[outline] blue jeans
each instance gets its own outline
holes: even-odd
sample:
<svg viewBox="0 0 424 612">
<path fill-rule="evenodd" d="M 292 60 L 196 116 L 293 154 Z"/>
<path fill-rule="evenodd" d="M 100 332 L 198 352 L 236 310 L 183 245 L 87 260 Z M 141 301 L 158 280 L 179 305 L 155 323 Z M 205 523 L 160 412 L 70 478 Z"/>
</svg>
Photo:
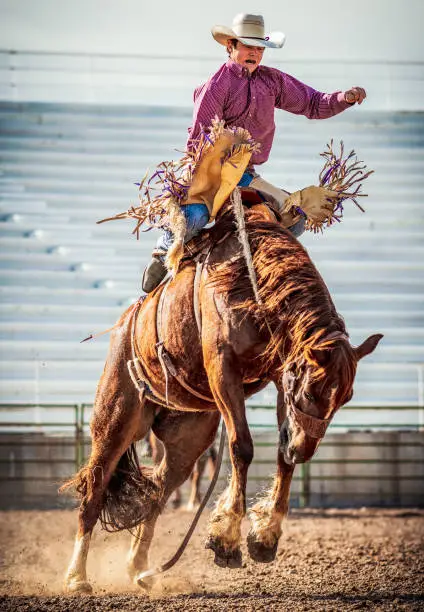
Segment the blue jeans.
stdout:
<svg viewBox="0 0 424 612">
<path fill-rule="evenodd" d="M 187 229 L 184 241 L 187 242 L 190 240 L 208 223 L 210 215 L 207 206 L 199 203 L 200 204 L 192 204 L 181 206 L 181 209 L 186 219 Z M 174 240 L 173 233 L 169 230 L 165 230 L 163 234 L 159 238 L 157 242 L 157 248 L 164 251 L 168 251 Z"/>
<path fill-rule="evenodd" d="M 300 217 L 302 218 L 293 225 L 288 228 L 290 232 L 293 236 L 297 238 L 301 236 L 304 233 L 305 229 L 305 221 L 306 221 L 304 217 Z"/>
<path fill-rule="evenodd" d="M 185 217 L 187 225 L 187 231 L 184 241 L 187 242 L 197 235 L 202 228 L 208 223 L 210 217 L 208 209 L 205 204 L 195 203 L 181 206 L 181 209 Z M 174 236 L 170 230 L 165 230 L 158 240 L 157 243 L 157 248 L 164 251 L 168 251 L 174 240 Z M 240 187 L 247 187 L 253 179 L 253 175 L 249 173 L 245 172 L 238 184 Z"/>
</svg>

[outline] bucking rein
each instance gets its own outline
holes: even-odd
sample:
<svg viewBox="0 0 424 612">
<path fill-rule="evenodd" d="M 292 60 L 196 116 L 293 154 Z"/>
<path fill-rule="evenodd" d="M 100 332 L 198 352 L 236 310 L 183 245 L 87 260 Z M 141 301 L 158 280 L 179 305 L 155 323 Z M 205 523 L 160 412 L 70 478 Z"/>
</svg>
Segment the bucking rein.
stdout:
<svg viewBox="0 0 424 612">
<path fill-rule="evenodd" d="M 247 131 L 237 128 L 225 128 L 222 121 L 214 121 L 210 129 L 203 132 L 190 151 L 178 162 L 162 162 L 146 184 L 147 174 L 138 185 L 140 206 L 133 207 L 111 218 L 103 219 L 97 223 L 131 217 L 138 221 L 133 233 L 139 238 L 140 226 L 146 222 L 149 226 L 164 229 L 167 217 L 168 222 L 177 219 L 179 223 L 175 236 L 175 241 L 168 254 L 167 264 L 174 276 L 183 255 L 185 226 L 179 206 L 185 199 L 203 159 L 223 134 L 232 136 L 233 144 L 220 159 L 222 167 L 226 166 L 232 176 L 224 189 L 215 189 L 215 194 L 224 191 L 224 201 L 230 197 L 232 211 L 235 216 L 238 236 L 256 302 L 262 307 L 246 226 L 240 190 L 237 186 L 239 178 L 247 166 L 253 151 L 258 148 Z M 302 209 L 302 190 L 291 195 L 284 201 L 284 212 L 291 211 L 303 216 L 306 222 L 305 228 L 316 233 L 342 219 L 344 200 L 350 199 L 364 212 L 356 198 L 367 196 L 360 191 L 363 181 L 374 171 L 366 171 L 366 166 L 357 160 L 354 149 L 344 158 L 344 143 L 340 141 L 340 153 L 337 157 L 333 151 L 333 140 L 321 155 L 327 160 L 319 176 L 319 187 L 332 191 L 333 214 L 324 218 L 308 217 Z M 166 394 L 163 398 L 152 386 L 136 353 L 134 340 L 137 315 L 143 300 L 135 302 L 129 316 L 133 317 L 131 336 L 132 359 L 126 363 L 132 381 L 139 392 L 142 405 L 147 398 L 164 407 L 171 407 L 168 401 L 168 376 L 172 375 L 190 394 L 210 402 L 214 400 L 199 393 L 179 377 L 161 338 L 161 320 L 164 297 L 171 276 L 164 281 L 165 286 L 160 297 L 156 313 L 157 349 L 166 384 Z M 225 423 L 222 421 L 218 455 L 213 477 L 185 536 L 172 558 L 165 563 L 141 573 L 137 581 L 142 587 L 145 579 L 164 573 L 175 565 L 182 555 L 211 496 L 219 476 L 226 439 Z M 196 323 L 200 336 L 201 332 L 201 321 L 198 294 L 201 275 L 215 244 L 201 250 L 195 257 L 196 268 L 193 286 L 193 299 Z M 295 417 L 302 420 L 314 437 L 322 438 L 329 422 L 296 411 Z M 81 342 L 93 339 L 117 328 L 119 322 L 110 328 L 97 334 L 91 334 Z M 265 324 L 272 340 L 273 332 L 264 312 L 263 316 Z M 280 349 L 277 354 L 283 366 L 286 360 Z M 160 193 L 152 197 L 151 192 L 158 190 L 157 183 L 162 187 Z M 227 233 L 218 243 L 226 239 Z"/>
</svg>

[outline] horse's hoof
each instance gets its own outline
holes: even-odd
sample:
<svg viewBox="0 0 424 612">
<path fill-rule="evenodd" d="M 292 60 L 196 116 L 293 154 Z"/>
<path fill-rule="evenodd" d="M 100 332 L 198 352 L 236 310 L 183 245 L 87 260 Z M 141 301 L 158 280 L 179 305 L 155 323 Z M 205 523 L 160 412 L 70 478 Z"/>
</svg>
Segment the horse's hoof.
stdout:
<svg viewBox="0 0 424 612">
<path fill-rule="evenodd" d="M 222 568 L 238 569 L 242 567 L 242 554 L 240 548 L 238 548 L 231 550 L 227 550 L 221 545 L 217 539 L 209 538 L 205 544 L 205 548 L 212 550 L 215 554 L 214 560 L 215 564 Z"/>
<path fill-rule="evenodd" d="M 134 582 L 134 583 L 142 589 L 147 592 L 151 591 L 156 581 L 154 577 L 152 576 L 147 576 L 143 575 L 147 572 L 142 572 L 135 577 Z"/>
<path fill-rule="evenodd" d="M 92 594 L 93 589 L 89 582 L 85 581 L 77 580 L 71 580 L 65 584 L 65 592 L 75 594 L 85 594 L 87 595 Z"/>
<path fill-rule="evenodd" d="M 278 539 L 273 546 L 269 547 L 266 546 L 262 543 L 256 540 L 256 536 L 252 533 L 250 533 L 247 538 L 248 551 L 250 556 L 254 561 L 264 563 L 269 563 L 275 560 L 278 544 Z"/>
<path fill-rule="evenodd" d="M 136 579 L 136 583 L 142 590 L 146 592 L 150 592 L 152 589 L 154 585 L 154 580 L 145 578 L 147 579 L 139 578 L 141 579 Z"/>
</svg>

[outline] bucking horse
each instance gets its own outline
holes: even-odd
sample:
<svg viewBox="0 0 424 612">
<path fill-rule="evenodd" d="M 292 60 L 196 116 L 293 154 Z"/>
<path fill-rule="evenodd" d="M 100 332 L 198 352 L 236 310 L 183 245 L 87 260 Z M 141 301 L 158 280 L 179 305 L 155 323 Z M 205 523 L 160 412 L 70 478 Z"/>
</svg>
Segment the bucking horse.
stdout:
<svg viewBox="0 0 424 612">
<path fill-rule="evenodd" d="M 242 520 L 246 513 L 246 481 L 254 450 L 246 414 L 246 399 L 272 382 L 277 390 L 277 469 L 272 488 L 249 509 L 250 529 L 247 540 L 249 556 L 257 562 L 270 562 L 275 558 L 282 527 L 288 512 L 290 487 L 295 466 L 312 458 L 336 412 L 351 399 L 357 363 L 374 350 L 382 336 L 376 333 L 357 346 L 352 346 L 343 318 L 337 312 L 324 281 L 301 243 L 260 205 L 243 208 L 244 245 L 240 238 L 240 222 L 229 205 L 212 226 L 188 243 L 176 271 L 147 296 L 127 309 L 113 328 L 105 367 L 97 388 L 91 425 L 92 449 L 88 462 L 67 484 L 75 487 L 81 499 L 74 551 L 64 582 L 70 592 L 91 592 L 85 567 L 92 531 L 98 520 L 109 530 L 131 529 L 134 535 L 128 559 L 128 568 L 132 581 L 146 587 L 149 567 L 149 551 L 157 520 L 172 492 L 188 478 L 196 461 L 214 441 L 222 418 L 226 430 L 232 469 L 228 485 L 219 498 L 209 520 L 206 548 L 213 550 L 218 566 L 238 569 L 242 564 L 240 545 Z M 161 464 L 152 467 L 140 466 L 134 444 L 145 437 L 150 428 L 166 448 Z M 252 255 L 249 263 L 245 249 Z"/>
</svg>

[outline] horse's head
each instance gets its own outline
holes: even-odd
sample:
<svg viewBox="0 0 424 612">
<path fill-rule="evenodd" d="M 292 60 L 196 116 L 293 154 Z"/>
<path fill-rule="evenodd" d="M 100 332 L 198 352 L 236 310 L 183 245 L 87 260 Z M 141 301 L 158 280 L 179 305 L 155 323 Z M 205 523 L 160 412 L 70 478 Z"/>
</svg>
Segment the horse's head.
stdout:
<svg viewBox="0 0 424 612">
<path fill-rule="evenodd" d="M 285 417 L 280 430 L 280 447 L 286 463 L 291 465 L 308 461 L 313 455 L 323 437 L 330 422 L 337 410 L 351 399 L 353 392 L 353 384 L 356 371 L 357 362 L 375 349 L 382 335 L 378 334 L 369 337 L 359 346 L 355 348 L 351 346 L 346 335 L 337 331 L 325 337 L 318 348 L 310 350 L 308 356 L 286 365 L 282 378 L 282 384 L 284 397 Z"/>
</svg>

